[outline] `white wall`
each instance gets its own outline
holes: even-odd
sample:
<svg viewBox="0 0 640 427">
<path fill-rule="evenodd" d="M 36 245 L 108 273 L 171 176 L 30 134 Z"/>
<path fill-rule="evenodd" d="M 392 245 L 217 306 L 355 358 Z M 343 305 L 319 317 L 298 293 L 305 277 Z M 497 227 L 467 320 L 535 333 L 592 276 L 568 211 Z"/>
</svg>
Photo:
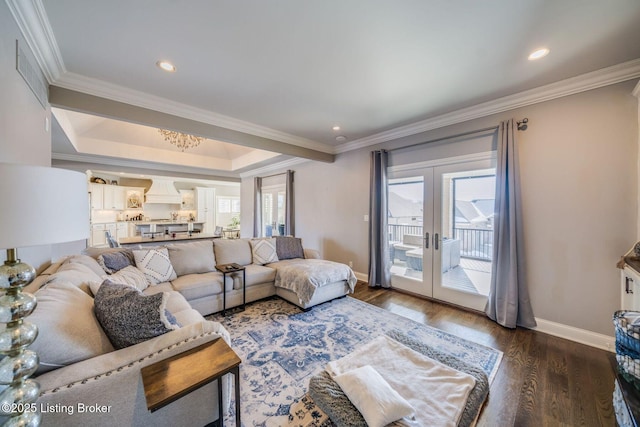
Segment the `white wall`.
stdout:
<svg viewBox="0 0 640 427">
<path fill-rule="evenodd" d="M 29 56 L 35 65 L 36 63 L 5 2 L 0 2 L 0 100 L 0 162 L 51 166 L 51 137 L 49 132 L 45 130 L 45 120 L 50 118 L 50 109 L 43 107 L 16 69 L 16 40 L 19 40 L 20 45 L 25 54 Z M 19 256 L 22 260 L 38 268 L 50 261 L 52 252 L 51 245 L 29 248 L 19 248 Z M 5 250 L 0 250 L 0 262 L 5 260 Z"/>
<path fill-rule="evenodd" d="M 636 82 L 630 81 L 472 121 L 387 143 L 382 147 L 391 148 L 495 125 L 508 118 L 529 118 L 529 130 L 516 134 L 520 145 L 526 248 L 526 269 L 535 317 L 612 336 L 611 316 L 620 305 L 619 273 L 614 264 L 636 240 L 638 177 L 638 103 L 631 93 Z M 325 258 L 345 263 L 353 261 L 356 272 L 368 273 L 367 223 L 362 219 L 369 207 L 369 152 L 378 146 L 339 155 L 333 164 L 310 162 L 295 166 L 296 234 L 303 239 L 305 246 L 320 249 Z M 243 236 L 252 235 L 253 180 L 247 177 L 242 184 Z"/>
</svg>

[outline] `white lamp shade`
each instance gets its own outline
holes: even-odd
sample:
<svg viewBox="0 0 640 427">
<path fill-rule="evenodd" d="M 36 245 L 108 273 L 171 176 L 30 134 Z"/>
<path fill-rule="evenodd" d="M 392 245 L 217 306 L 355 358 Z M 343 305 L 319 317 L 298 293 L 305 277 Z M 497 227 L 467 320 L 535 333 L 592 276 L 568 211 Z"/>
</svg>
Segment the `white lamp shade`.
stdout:
<svg viewBox="0 0 640 427">
<path fill-rule="evenodd" d="M 75 241 L 88 238 L 89 234 L 89 206 L 87 178 L 85 174 L 73 171 L 40 166 L 0 163 L 0 249 L 17 248 Z"/>
</svg>

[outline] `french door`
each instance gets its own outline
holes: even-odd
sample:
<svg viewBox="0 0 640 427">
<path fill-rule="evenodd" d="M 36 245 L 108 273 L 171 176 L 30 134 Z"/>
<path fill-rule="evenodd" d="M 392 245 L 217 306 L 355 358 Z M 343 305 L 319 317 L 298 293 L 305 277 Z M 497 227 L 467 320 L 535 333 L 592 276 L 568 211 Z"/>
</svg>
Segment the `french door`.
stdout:
<svg viewBox="0 0 640 427">
<path fill-rule="evenodd" d="M 472 159 L 467 157 L 446 159 L 440 161 L 389 168 L 389 206 L 388 213 L 392 287 L 482 311 L 486 303 L 491 276 L 492 258 L 494 196 L 495 192 L 495 162 L 490 153 Z"/>
</svg>

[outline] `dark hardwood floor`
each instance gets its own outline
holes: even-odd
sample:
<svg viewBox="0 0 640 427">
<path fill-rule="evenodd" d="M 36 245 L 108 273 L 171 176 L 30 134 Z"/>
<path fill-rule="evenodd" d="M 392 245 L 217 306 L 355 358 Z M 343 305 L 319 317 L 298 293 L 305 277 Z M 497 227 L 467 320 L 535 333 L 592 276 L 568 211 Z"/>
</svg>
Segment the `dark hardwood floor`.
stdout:
<svg viewBox="0 0 640 427">
<path fill-rule="evenodd" d="M 616 426 L 612 403 L 614 376 L 611 353 L 564 339 L 522 328 L 514 330 L 504 328 L 480 314 L 396 291 L 370 288 L 364 283 L 358 282 L 354 297 L 395 313 L 502 351 L 504 355 L 498 372 L 491 386 L 489 398 L 482 412 L 477 426 Z"/>
</svg>

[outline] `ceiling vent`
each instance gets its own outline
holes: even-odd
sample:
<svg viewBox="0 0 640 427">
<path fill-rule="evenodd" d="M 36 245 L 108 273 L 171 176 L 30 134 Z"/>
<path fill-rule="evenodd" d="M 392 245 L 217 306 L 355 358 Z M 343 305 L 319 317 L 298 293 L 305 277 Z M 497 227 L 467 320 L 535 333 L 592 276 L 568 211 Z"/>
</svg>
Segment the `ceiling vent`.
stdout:
<svg viewBox="0 0 640 427">
<path fill-rule="evenodd" d="M 151 186 L 145 195 L 145 203 L 168 204 L 181 204 L 182 199 L 175 187 L 173 181 L 161 179 L 153 179 Z"/>
</svg>

